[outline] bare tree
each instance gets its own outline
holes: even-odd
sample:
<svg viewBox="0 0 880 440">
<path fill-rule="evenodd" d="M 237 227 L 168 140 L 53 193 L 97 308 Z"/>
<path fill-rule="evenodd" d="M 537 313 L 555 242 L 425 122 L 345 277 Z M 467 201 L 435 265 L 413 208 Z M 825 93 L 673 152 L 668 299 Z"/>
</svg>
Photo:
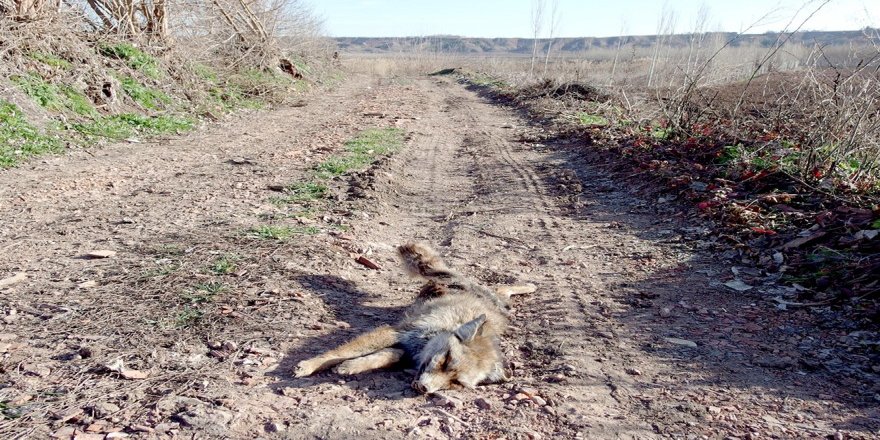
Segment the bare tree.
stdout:
<svg viewBox="0 0 880 440">
<path fill-rule="evenodd" d="M 531 18 L 533 34 L 533 49 L 530 66 L 529 76 L 533 78 L 535 64 L 538 54 L 538 38 L 541 32 L 543 25 L 543 18 L 545 6 L 545 0 L 533 0 Z"/>
<path fill-rule="evenodd" d="M 559 0 L 552 0 L 549 19 L 549 30 L 548 43 L 544 63 L 543 75 L 546 76 L 547 74 L 549 60 L 554 41 L 554 37 L 558 29 L 561 17 L 561 12 L 559 8 Z"/>
<path fill-rule="evenodd" d="M 652 58 L 647 85 L 650 87 L 652 84 L 658 59 L 659 58 L 660 50 L 664 43 L 667 35 L 671 34 L 674 30 L 675 14 L 673 10 L 669 6 L 668 2 L 664 2 L 661 13 L 658 19 L 657 31 L 655 37 L 655 46 Z"/>
<path fill-rule="evenodd" d="M 627 25 L 625 20 L 623 20 L 621 27 L 620 35 L 618 39 L 617 44 L 611 70 L 609 77 L 609 86 L 613 86 L 620 53 L 623 45 L 628 38 L 624 35 L 627 33 Z"/>
</svg>

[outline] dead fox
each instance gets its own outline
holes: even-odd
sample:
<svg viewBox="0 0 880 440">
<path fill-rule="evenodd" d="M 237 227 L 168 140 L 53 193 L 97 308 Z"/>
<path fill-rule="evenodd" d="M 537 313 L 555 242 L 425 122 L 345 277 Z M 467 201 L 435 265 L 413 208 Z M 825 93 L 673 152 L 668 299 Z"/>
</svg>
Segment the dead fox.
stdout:
<svg viewBox="0 0 880 440">
<path fill-rule="evenodd" d="M 418 374 L 411 386 L 419 392 L 430 393 L 459 384 L 469 388 L 488 383 L 497 383 L 508 379 L 498 341 L 508 325 L 507 302 L 513 294 L 533 293 L 536 289 L 535 285 L 503 286 L 491 290 L 449 268 L 432 249 L 424 245 L 411 243 L 399 247 L 398 251 L 409 273 L 427 279 L 414 303 L 407 311 L 401 323 L 395 326 L 383 326 L 362 335 L 349 342 L 316 357 L 299 362 L 294 373 L 296 377 L 304 377 L 335 365 L 337 373 L 350 375 L 381 368 L 391 367 L 402 363 L 413 367 Z"/>
</svg>

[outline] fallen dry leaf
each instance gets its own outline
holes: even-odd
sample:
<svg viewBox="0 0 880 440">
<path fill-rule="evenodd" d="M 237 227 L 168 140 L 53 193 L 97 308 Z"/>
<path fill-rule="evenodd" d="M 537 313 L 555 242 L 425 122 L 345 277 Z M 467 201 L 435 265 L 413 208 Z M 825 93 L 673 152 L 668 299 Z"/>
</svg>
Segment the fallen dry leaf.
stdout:
<svg viewBox="0 0 880 440">
<path fill-rule="evenodd" d="M 359 256 L 355 261 L 363 265 L 368 268 L 375 270 L 380 270 L 380 267 L 376 264 L 370 260 L 363 256 Z"/>
<path fill-rule="evenodd" d="M 104 366 L 111 371 L 119 373 L 123 378 L 131 380 L 144 379 L 150 375 L 146 372 L 127 368 L 124 363 L 121 359 L 117 359 L 118 360 Z"/>
<path fill-rule="evenodd" d="M 88 258 L 95 259 L 109 258 L 115 256 L 117 252 L 110 250 L 95 250 L 85 254 L 84 257 Z"/>
</svg>

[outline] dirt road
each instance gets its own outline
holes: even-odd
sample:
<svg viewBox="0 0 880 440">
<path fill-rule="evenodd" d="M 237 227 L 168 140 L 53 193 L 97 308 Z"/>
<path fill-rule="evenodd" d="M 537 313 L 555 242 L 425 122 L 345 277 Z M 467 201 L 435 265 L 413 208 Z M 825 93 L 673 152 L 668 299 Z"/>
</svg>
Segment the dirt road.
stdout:
<svg viewBox="0 0 880 440">
<path fill-rule="evenodd" d="M 412 78 L 391 80 L 354 76 L 330 92 L 309 96 L 305 106 L 245 115 L 180 139 L 119 145 L 40 160 L 0 175 L 0 280 L 23 272 L 26 278 L 0 288 L 1 438 L 100 438 L 115 431 L 139 438 L 870 438 L 880 433 L 876 376 L 837 371 L 813 360 L 819 349 L 793 313 L 762 299 L 761 287 L 742 294 L 723 286 L 732 270 L 704 245 L 702 225 L 689 223 L 674 204 L 649 200 L 578 153 L 578 142 L 558 137 L 447 79 Z M 433 243 L 451 264 L 489 284 L 532 281 L 540 290 L 515 302 L 514 325 L 503 346 L 516 371 L 511 383 L 424 397 L 412 392 L 406 372 L 383 372 L 344 378 L 328 373 L 296 380 L 289 374 L 295 363 L 376 325 L 394 322 L 419 285 L 396 266 L 393 247 L 409 239 Z M 276 186 L 308 181 L 313 164 L 341 150 L 343 142 L 365 128 L 394 126 L 409 134 L 404 150 L 370 169 L 331 181 L 331 200 L 306 205 L 271 202 Z M 267 225 L 296 227 L 308 232 L 283 240 L 263 239 L 247 231 Z M 353 261 L 362 254 L 382 267 L 373 271 Z"/>
</svg>

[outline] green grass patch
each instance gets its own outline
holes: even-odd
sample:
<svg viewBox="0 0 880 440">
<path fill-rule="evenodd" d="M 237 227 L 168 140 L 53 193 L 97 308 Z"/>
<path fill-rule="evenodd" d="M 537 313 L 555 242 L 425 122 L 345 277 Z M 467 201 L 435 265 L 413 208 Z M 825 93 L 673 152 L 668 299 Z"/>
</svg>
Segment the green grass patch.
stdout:
<svg viewBox="0 0 880 440">
<path fill-rule="evenodd" d="M 229 274 L 234 272 L 236 267 L 236 262 L 239 258 L 233 254 L 226 254 L 219 257 L 214 261 L 210 267 L 210 271 L 218 275 L 224 275 Z"/>
<path fill-rule="evenodd" d="M 184 293 L 184 294 L 180 297 L 191 305 L 195 305 L 207 303 L 213 301 L 214 297 L 226 290 L 226 285 L 220 282 L 207 282 L 196 285 L 194 291 Z"/>
<path fill-rule="evenodd" d="M 395 152 L 403 146 L 404 134 L 402 130 L 394 128 L 387 128 L 383 129 L 371 129 L 363 131 L 354 138 L 345 143 L 346 154 L 332 157 L 314 167 L 318 177 L 325 178 L 341 175 L 351 170 L 364 167 L 372 163 L 380 157 Z"/>
<path fill-rule="evenodd" d="M 303 227 L 275 226 L 265 225 L 249 229 L 248 235 L 256 238 L 270 240 L 276 240 L 283 241 L 295 235 L 313 235 L 318 233 L 319 229 L 313 226 Z"/>
<path fill-rule="evenodd" d="M 212 281 L 210 282 L 200 283 L 195 286 L 196 290 L 204 292 L 211 295 L 215 295 L 220 293 L 226 290 L 226 285 L 221 282 Z"/>
<path fill-rule="evenodd" d="M 175 262 L 165 261 L 167 262 L 157 263 L 156 267 L 152 269 L 144 271 L 141 275 L 140 279 L 146 279 L 163 277 L 171 274 L 175 272 L 180 269 L 180 264 Z"/>
<path fill-rule="evenodd" d="M 119 79 L 123 89 L 127 95 L 139 105 L 147 109 L 157 109 L 169 104 L 172 102 L 171 98 L 162 92 L 148 87 L 142 84 L 132 77 L 122 75 Z"/>
<path fill-rule="evenodd" d="M 206 82 L 212 84 L 217 84 L 219 81 L 219 76 L 216 71 L 216 70 L 209 66 L 201 63 L 193 63 L 191 66 L 192 71 L 200 78 Z"/>
<path fill-rule="evenodd" d="M 64 110 L 64 105 L 60 88 L 56 85 L 46 81 L 41 77 L 33 73 L 29 73 L 25 75 L 14 75 L 10 76 L 10 80 L 15 84 L 26 94 L 39 104 L 40 106 L 49 110 L 58 111 Z"/>
<path fill-rule="evenodd" d="M 64 70 L 69 70 L 72 66 L 70 62 L 54 55 L 40 52 L 34 52 L 27 55 L 32 59 L 41 62 L 46 65 Z"/>
<path fill-rule="evenodd" d="M 130 67 L 142 73 L 146 76 L 153 79 L 158 79 L 163 75 L 155 58 L 145 53 L 129 43 L 119 43 L 117 44 L 104 44 L 99 47 L 99 53 L 104 56 L 121 60 L 125 62 Z"/>
<path fill-rule="evenodd" d="M 58 84 L 52 83 L 33 73 L 23 75 L 14 75 L 9 78 L 14 83 L 26 94 L 44 108 L 52 111 L 73 113 L 77 115 L 89 117 L 97 116 L 97 112 L 91 101 L 84 95 L 72 87 L 64 84 Z"/>
<path fill-rule="evenodd" d="M 652 138 L 659 140 L 669 140 L 673 135 L 675 131 L 671 128 L 664 128 L 659 126 L 655 126 L 651 128 L 649 133 Z"/>
<path fill-rule="evenodd" d="M 204 316 L 204 312 L 196 308 L 188 306 L 184 306 L 184 309 L 178 313 L 175 317 L 175 326 L 179 328 L 183 328 L 192 326 L 198 323 Z"/>
<path fill-rule="evenodd" d="M 59 139 L 43 134 L 26 120 L 19 108 L 13 104 L 0 99 L 0 168 L 10 167 L 29 157 L 49 153 L 61 151 L 63 147 Z"/>
<path fill-rule="evenodd" d="M 97 138 L 104 138 L 118 140 L 124 139 L 137 135 L 145 135 L 149 136 L 170 133 L 174 133 L 191 130 L 194 126 L 193 120 L 186 117 L 171 115 L 147 116 L 136 114 L 121 114 L 100 118 L 86 122 L 72 124 L 72 128 L 90 140 Z"/>
<path fill-rule="evenodd" d="M 326 198 L 328 189 L 326 185 L 318 183 L 308 182 L 289 185 L 285 190 L 285 196 L 273 198 L 271 202 L 278 204 L 283 204 L 312 201 Z"/>
<path fill-rule="evenodd" d="M 606 126 L 610 123 L 608 121 L 605 117 L 598 115 L 590 114 L 585 112 L 580 112 L 575 115 L 581 125 L 590 126 Z"/>
</svg>

